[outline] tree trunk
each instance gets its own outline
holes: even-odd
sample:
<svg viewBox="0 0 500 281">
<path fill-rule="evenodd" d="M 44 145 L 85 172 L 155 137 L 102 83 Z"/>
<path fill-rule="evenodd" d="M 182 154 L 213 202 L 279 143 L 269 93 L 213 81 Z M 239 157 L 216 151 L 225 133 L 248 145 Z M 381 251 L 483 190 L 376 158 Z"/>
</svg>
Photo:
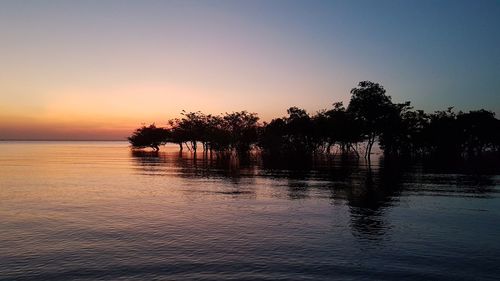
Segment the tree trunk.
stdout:
<svg viewBox="0 0 500 281">
<path fill-rule="evenodd" d="M 351 142 L 350 146 L 356 155 L 357 158 L 359 159 L 360 156 L 357 150 Z"/>
<path fill-rule="evenodd" d="M 367 159 L 369 163 L 370 161 L 372 147 L 373 145 L 375 140 L 375 136 L 373 135 L 369 137 L 368 142 L 367 148 L 365 152 L 365 159 Z"/>
<path fill-rule="evenodd" d="M 192 141 L 191 143 L 193 152 L 196 153 L 197 149 L 197 145 L 196 141 Z"/>
</svg>

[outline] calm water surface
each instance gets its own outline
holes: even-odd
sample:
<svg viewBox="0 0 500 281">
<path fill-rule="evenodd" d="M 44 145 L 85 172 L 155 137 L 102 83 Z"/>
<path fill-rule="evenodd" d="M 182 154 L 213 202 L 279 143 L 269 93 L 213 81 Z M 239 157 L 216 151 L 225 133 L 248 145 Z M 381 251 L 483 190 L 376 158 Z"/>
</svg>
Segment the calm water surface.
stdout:
<svg viewBox="0 0 500 281">
<path fill-rule="evenodd" d="M 245 161 L 195 159 L 187 153 L 179 154 L 173 146 L 157 154 L 130 151 L 125 142 L 0 142 L 0 279 L 5 280 L 353 280 L 496 280 L 500 277 L 500 176 L 494 169 L 484 172 L 455 169 L 431 169 L 423 165 L 409 165 L 375 161 L 370 169 L 362 162 L 334 160 L 318 160 L 311 164 L 282 166 L 250 159 Z"/>
</svg>

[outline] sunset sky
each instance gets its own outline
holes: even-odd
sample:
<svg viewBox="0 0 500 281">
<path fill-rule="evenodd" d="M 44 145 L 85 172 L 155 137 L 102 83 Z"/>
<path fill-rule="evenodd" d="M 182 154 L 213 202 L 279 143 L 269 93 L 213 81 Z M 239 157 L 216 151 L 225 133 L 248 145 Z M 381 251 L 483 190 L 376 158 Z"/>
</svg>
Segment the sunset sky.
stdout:
<svg viewBox="0 0 500 281">
<path fill-rule="evenodd" d="M 411 101 L 415 107 L 430 112 L 452 106 L 459 110 L 484 108 L 500 114 L 500 1 L 190 1 L 2 1 L 0 5 L 0 139 L 123 139 L 143 123 L 165 124 L 167 119 L 179 116 L 181 109 L 217 113 L 245 110 L 258 113 L 263 120 L 283 116 L 289 106 L 299 106 L 311 112 L 326 108 L 336 101 L 349 102 L 349 90 L 363 79 L 381 83 L 396 102 Z"/>
</svg>

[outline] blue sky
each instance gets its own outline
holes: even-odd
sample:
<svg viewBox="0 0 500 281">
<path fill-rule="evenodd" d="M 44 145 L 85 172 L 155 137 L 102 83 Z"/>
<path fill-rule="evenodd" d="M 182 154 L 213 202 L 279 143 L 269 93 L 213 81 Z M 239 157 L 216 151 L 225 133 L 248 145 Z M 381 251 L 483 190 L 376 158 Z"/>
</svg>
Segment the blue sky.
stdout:
<svg viewBox="0 0 500 281">
<path fill-rule="evenodd" d="M 156 122 L 160 124 L 169 118 L 177 116 L 182 109 L 216 113 L 245 109 L 258 113 L 266 120 L 284 115 L 288 106 L 300 106 L 313 113 L 338 101 L 348 102 L 350 89 L 363 79 L 381 83 L 396 102 L 411 101 L 416 108 L 432 111 L 454 105 L 459 110 L 484 108 L 500 113 L 500 1 L 0 1 L 0 138 L 21 138 L 35 134 L 40 137 L 111 138 L 120 137 L 141 123 Z M 36 134 L 33 126 L 44 129 Z"/>
</svg>

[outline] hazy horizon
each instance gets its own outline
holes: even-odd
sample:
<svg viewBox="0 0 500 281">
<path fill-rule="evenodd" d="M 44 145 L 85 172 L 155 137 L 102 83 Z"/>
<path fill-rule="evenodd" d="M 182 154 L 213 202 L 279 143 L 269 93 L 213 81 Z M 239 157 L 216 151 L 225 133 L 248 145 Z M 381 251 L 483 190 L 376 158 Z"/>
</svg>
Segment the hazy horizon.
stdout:
<svg viewBox="0 0 500 281">
<path fill-rule="evenodd" d="M 122 140 L 142 124 L 164 125 L 169 118 L 178 117 L 182 109 L 215 114 L 244 110 L 258 113 L 264 122 L 285 115 L 287 107 L 298 106 L 312 113 L 329 107 L 338 100 L 348 104 L 351 89 L 361 80 L 370 80 L 382 84 L 395 102 L 411 101 L 415 108 L 431 112 L 453 106 L 458 110 L 466 111 L 483 108 L 499 114 L 500 33 L 496 30 L 500 23 L 500 3 L 496 1 L 420 1 L 416 2 L 376 1 L 105 1 L 68 2 L 64 1 L 1 1 L 0 6 L 0 36 L 2 43 L 0 78 L 0 139 L 39 140 Z"/>
</svg>

